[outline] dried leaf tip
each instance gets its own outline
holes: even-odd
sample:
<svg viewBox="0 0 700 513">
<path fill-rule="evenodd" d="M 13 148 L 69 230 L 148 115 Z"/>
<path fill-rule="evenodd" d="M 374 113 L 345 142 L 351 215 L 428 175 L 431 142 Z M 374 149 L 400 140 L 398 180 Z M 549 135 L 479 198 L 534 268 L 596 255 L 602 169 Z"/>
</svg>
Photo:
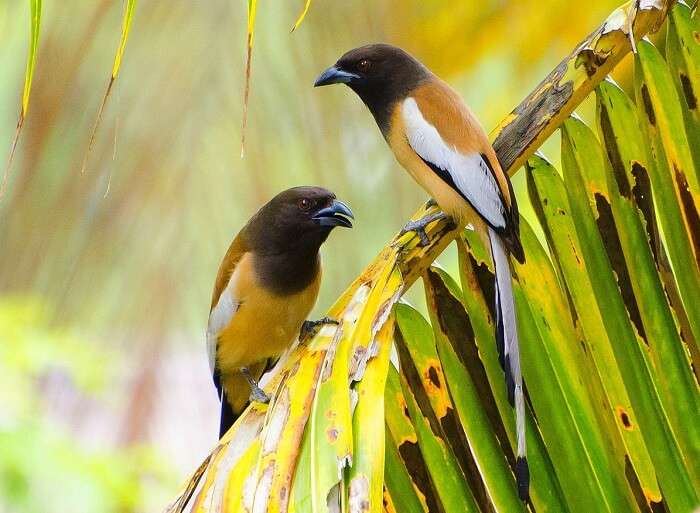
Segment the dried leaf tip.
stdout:
<svg viewBox="0 0 700 513">
<path fill-rule="evenodd" d="M 309 8 L 311 4 L 311 0 L 306 0 L 304 8 L 293 26 L 290 31 L 290 33 L 294 32 L 300 25 L 304 19 L 308 12 Z"/>
</svg>

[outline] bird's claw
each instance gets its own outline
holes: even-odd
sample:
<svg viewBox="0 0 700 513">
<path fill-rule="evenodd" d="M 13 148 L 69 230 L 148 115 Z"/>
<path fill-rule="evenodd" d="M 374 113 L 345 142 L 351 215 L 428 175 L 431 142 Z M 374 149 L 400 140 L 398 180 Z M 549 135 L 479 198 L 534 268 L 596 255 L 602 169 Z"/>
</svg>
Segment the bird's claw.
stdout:
<svg viewBox="0 0 700 513">
<path fill-rule="evenodd" d="M 247 367 L 242 367 L 241 372 L 247 381 L 250 387 L 251 391 L 249 398 L 252 401 L 258 402 L 266 404 L 270 402 L 270 397 L 262 390 L 255 379 L 251 374 Z"/>
<path fill-rule="evenodd" d="M 417 221 L 411 221 L 407 223 L 401 231 L 399 235 L 402 236 L 407 233 L 412 232 L 416 233 L 419 237 L 421 246 L 427 246 L 430 242 L 425 229 L 425 224 L 421 224 L 422 219 Z"/>
<path fill-rule="evenodd" d="M 266 404 L 269 403 L 271 398 L 260 388 L 257 385 L 255 388 L 251 387 L 251 393 L 249 399 L 253 401 Z"/>
<path fill-rule="evenodd" d="M 400 232 L 400 236 L 404 235 L 405 233 L 412 232 L 416 233 L 419 237 L 421 246 L 427 246 L 430 242 L 425 229 L 430 223 L 447 217 L 444 212 L 439 212 L 434 214 L 425 216 L 422 218 L 415 221 L 409 221 Z"/>
<path fill-rule="evenodd" d="M 302 324 L 300 332 L 300 338 L 305 338 L 309 335 L 313 333 L 317 327 L 325 325 L 339 325 L 340 323 L 335 319 L 329 317 L 325 317 L 315 321 L 305 320 Z"/>
</svg>

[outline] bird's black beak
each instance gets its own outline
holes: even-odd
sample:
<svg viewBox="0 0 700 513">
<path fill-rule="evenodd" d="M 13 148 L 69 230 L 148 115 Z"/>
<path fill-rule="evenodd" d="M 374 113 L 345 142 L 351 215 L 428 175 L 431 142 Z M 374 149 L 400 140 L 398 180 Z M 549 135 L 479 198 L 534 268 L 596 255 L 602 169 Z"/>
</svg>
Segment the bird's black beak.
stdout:
<svg viewBox="0 0 700 513">
<path fill-rule="evenodd" d="M 339 69 L 336 65 L 334 65 L 325 70 L 317 79 L 314 84 L 315 87 L 339 83 L 348 83 L 356 79 L 362 78 L 359 75 Z"/>
<path fill-rule="evenodd" d="M 322 209 L 315 213 L 312 218 L 315 221 L 321 226 L 340 226 L 352 228 L 352 222 L 347 218 L 354 219 L 353 213 L 346 204 L 339 200 L 333 200 L 330 206 Z"/>
</svg>

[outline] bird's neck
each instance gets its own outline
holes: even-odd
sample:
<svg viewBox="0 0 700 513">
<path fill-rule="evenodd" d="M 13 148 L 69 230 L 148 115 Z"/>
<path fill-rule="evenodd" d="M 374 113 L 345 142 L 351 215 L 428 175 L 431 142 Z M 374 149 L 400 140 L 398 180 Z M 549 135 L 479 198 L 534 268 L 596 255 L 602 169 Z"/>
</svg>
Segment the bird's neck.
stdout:
<svg viewBox="0 0 700 513">
<path fill-rule="evenodd" d="M 404 67 L 394 70 L 393 76 L 380 81 L 349 83 L 349 87 L 361 98 L 372 114 L 382 133 L 386 138 L 390 130 L 391 119 L 397 105 L 401 103 L 419 87 L 427 81 L 434 79 L 432 73 L 416 61 L 413 66 Z"/>
<path fill-rule="evenodd" d="M 400 98 L 387 97 L 386 95 L 380 94 L 373 90 L 365 91 L 358 90 L 357 93 L 373 116 L 383 135 L 386 137 L 389 132 L 392 113 L 396 104 L 400 101 Z"/>
<path fill-rule="evenodd" d="M 272 254 L 258 254 L 255 258 L 255 265 L 258 277 L 266 289 L 276 294 L 284 296 L 297 293 L 305 289 L 317 278 L 320 268 L 319 246 L 290 247 L 288 251 Z"/>
</svg>

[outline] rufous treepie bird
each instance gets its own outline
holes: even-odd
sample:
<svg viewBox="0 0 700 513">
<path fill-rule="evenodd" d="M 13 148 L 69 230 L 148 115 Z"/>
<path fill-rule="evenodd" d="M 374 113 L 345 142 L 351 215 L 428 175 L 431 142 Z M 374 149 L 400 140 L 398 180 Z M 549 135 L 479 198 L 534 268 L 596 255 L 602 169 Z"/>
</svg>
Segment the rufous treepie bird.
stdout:
<svg viewBox="0 0 700 513">
<path fill-rule="evenodd" d="M 447 215 L 461 226 L 469 224 L 490 244 L 496 275 L 496 337 L 500 358 L 505 371 L 509 398 L 516 410 L 517 458 L 515 471 L 519 494 L 524 501 L 528 496 L 529 474 L 526 458 L 524 399 L 519 355 L 518 340 L 509 255 L 513 255 L 518 262 L 524 263 L 525 258 L 519 237 L 519 216 L 515 197 L 508 176 L 503 172 L 495 153 L 477 119 L 454 90 L 417 60 L 402 49 L 386 44 L 372 44 L 351 50 L 320 75 L 314 86 L 342 83 L 348 85 L 365 103 L 398 161 L 421 186 L 431 195 L 443 211 L 408 224 L 403 231 L 416 231 L 424 243 L 428 242 L 424 229 L 426 225 Z"/>
<path fill-rule="evenodd" d="M 317 300 L 321 281 L 321 263 L 319 249 L 335 226 L 352 227 L 353 214 L 346 204 L 338 200 L 332 192 L 320 187 L 295 187 L 279 194 L 262 207 L 239 232 L 231 244 L 220 266 L 214 288 L 207 330 L 207 345 L 210 367 L 221 403 L 220 437 L 228 430 L 250 400 L 266 402 L 270 399 L 257 384 L 261 376 L 301 333 L 312 330 L 316 325 L 335 322 L 327 317 L 318 322 L 306 320 Z"/>
</svg>

